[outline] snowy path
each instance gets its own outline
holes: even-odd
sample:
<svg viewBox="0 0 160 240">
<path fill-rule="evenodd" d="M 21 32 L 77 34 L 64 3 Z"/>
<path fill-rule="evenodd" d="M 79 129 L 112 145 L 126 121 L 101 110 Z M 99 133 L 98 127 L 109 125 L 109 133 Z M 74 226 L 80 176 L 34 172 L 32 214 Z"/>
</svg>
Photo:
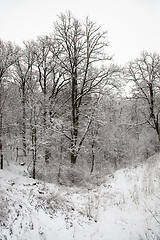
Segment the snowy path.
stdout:
<svg viewBox="0 0 160 240">
<path fill-rule="evenodd" d="M 1 197 L 0 206 L 0 239 L 15 240 L 83 240 L 117 240 L 160 239 L 160 164 L 159 155 L 149 161 L 145 164 L 132 169 L 126 169 L 117 171 L 114 176 L 108 176 L 106 182 L 100 186 L 89 190 L 83 188 L 73 187 L 67 187 L 57 186 L 53 184 L 45 184 L 42 182 L 33 180 L 13 172 L 4 170 L 0 170 L 0 193 Z"/>
</svg>

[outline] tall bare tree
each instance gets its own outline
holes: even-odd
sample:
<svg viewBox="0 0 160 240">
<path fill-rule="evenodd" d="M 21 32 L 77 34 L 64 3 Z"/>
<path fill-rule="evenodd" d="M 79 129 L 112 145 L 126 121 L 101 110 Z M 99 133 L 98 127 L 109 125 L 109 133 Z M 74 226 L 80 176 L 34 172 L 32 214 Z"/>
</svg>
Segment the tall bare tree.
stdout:
<svg viewBox="0 0 160 240">
<path fill-rule="evenodd" d="M 107 84 L 106 83 L 113 72 L 113 69 L 100 67 L 100 62 L 101 64 L 105 61 L 110 59 L 105 54 L 106 47 L 108 46 L 108 42 L 106 40 L 106 32 L 101 31 L 100 27 L 97 27 L 95 23 L 91 21 L 87 18 L 85 23 L 83 25 L 80 21 L 73 17 L 71 13 L 70 13 L 60 15 L 59 20 L 55 24 L 55 36 L 56 40 L 61 47 L 63 53 L 59 57 L 59 62 L 60 66 L 64 69 L 65 73 L 70 80 L 69 90 L 70 94 L 70 109 L 71 113 L 70 117 L 71 121 L 71 127 L 70 134 L 66 135 L 70 141 L 71 165 L 75 164 L 82 144 L 86 136 L 88 130 L 90 126 L 92 119 L 92 115 L 91 111 L 86 112 L 86 114 L 83 113 L 82 108 L 87 109 L 89 103 L 92 99 L 93 95 L 98 91 L 98 87 L 103 83 Z M 80 134 L 80 128 L 82 127 L 82 123 L 86 122 L 86 126 L 84 132 Z"/>
<path fill-rule="evenodd" d="M 23 151 L 23 155 L 26 156 L 26 110 L 27 92 L 31 89 L 30 82 L 31 84 L 32 75 L 32 71 L 34 60 L 34 56 L 32 52 L 32 48 L 30 43 L 28 42 L 29 43 L 25 43 L 25 47 L 22 51 L 21 49 L 21 54 L 16 62 L 15 67 L 15 75 L 14 77 L 16 82 L 18 82 L 19 87 L 21 95 L 22 103 L 22 139 Z"/>
<path fill-rule="evenodd" d="M 11 66 L 17 61 L 18 57 L 18 51 L 19 51 L 17 47 L 13 46 L 12 43 L 8 42 L 3 42 L 1 39 L 0 41 L 0 149 L 1 165 L 1 169 L 3 169 L 3 146 L 2 141 L 3 117 L 3 110 L 4 100 L 2 95 L 3 91 L 3 83 L 7 76 L 8 71 Z"/>
</svg>

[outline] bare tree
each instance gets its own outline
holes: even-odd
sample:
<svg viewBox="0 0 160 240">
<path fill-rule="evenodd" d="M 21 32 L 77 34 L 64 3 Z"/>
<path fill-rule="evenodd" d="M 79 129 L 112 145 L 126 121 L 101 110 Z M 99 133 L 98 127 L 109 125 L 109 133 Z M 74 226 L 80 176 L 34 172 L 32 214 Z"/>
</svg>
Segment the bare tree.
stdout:
<svg viewBox="0 0 160 240">
<path fill-rule="evenodd" d="M 8 71 L 11 66 L 17 61 L 18 55 L 18 48 L 13 46 L 12 43 L 8 42 L 3 42 L 1 39 L 0 41 L 0 149 L 1 165 L 1 169 L 3 169 L 3 153 L 2 134 L 3 124 L 2 126 L 3 118 L 3 110 L 4 100 L 2 95 L 3 91 L 3 83 L 7 76 Z"/>
<path fill-rule="evenodd" d="M 133 88 L 133 97 L 139 100 L 139 104 L 143 105 L 143 114 L 144 118 L 142 122 L 144 123 L 148 123 L 156 132 L 158 137 L 159 142 L 160 140 L 160 121 L 159 117 L 160 111 L 160 96 L 159 92 L 160 88 L 160 57 L 159 55 L 155 53 L 151 54 L 152 53 L 143 52 L 140 58 L 130 63 L 128 67 L 128 74 L 127 78 L 134 83 Z M 144 107 L 147 106 L 146 108 Z"/>
<path fill-rule="evenodd" d="M 27 92 L 31 89 L 30 82 L 31 84 L 32 75 L 32 71 L 34 60 L 34 56 L 32 52 L 32 48 L 30 43 L 25 43 L 25 47 L 22 51 L 21 49 L 21 54 L 16 62 L 15 67 L 15 73 L 14 78 L 16 82 L 18 82 L 19 87 L 22 101 L 21 100 L 22 106 L 22 139 L 23 151 L 23 155 L 26 156 L 26 110 Z"/>
<path fill-rule="evenodd" d="M 85 23 L 83 24 L 78 20 L 72 16 L 70 12 L 66 14 L 61 14 L 58 21 L 55 24 L 55 36 L 56 40 L 62 48 L 62 53 L 59 57 L 60 66 L 64 69 L 65 73 L 70 80 L 69 88 L 70 96 L 71 127 L 70 134 L 66 135 L 70 142 L 71 161 L 71 165 L 74 165 L 76 163 L 77 157 L 88 130 L 91 124 L 92 118 L 92 112 L 88 110 L 87 114 L 83 114 L 82 108 L 87 109 L 89 103 L 92 99 L 93 95 L 98 91 L 99 93 L 98 87 L 105 81 L 105 85 L 111 75 L 114 71 L 109 68 L 104 68 L 100 67 L 100 63 L 110 59 L 105 54 L 105 50 L 109 43 L 106 40 L 106 32 L 102 32 L 99 27 L 97 27 L 95 23 L 91 21 L 87 18 Z M 87 123 L 84 132 L 80 134 L 80 129 L 82 126 L 82 121 Z"/>
<path fill-rule="evenodd" d="M 35 67 L 37 70 L 37 77 L 43 97 L 42 105 L 43 109 L 43 121 L 44 135 L 46 135 L 45 133 L 47 129 L 47 116 L 51 117 L 53 116 L 52 111 L 52 106 L 56 97 L 67 81 L 64 76 L 63 70 L 59 68 L 58 64 L 57 63 L 58 59 L 58 55 L 60 55 L 60 51 L 59 46 L 56 42 L 55 44 L 54 38 L 46 36 L 42 37 L 38 37 L 37 41 L 34 43 L 33 52 L 35 56 Z M 44 153 L 45 162 L 48 162 L 50 154 L 49 147 L 47 146 L 47 142 L 46 140 L 45 155 Z"/>
</svg>

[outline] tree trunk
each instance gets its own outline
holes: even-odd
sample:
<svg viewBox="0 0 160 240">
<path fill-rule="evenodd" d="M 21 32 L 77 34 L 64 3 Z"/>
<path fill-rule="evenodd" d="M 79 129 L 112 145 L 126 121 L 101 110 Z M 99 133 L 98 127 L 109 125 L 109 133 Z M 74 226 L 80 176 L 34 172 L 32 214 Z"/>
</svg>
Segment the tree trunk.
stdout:
<svg viewBox="0 0 160 240">
<path fill-rule="evenodd" d="M 23 83 L 22 86 L 22 137 L 23 153 L 24 157 L 26 157 L 26 108 L 25 110 L 26 106 L 25 89 L 25 83 Z"/>
<path fill-rule="evenodd" d="M 46 85 L 47 78 L 48 77 L 44 76 L 44 87 L 43 91 L 44 101 L 43 113 L 44 129 L 44 135 L 46 135 L 47 125 L 47 83 Z M 50 163 L 49 162 L 49 161 L 51 154 L 50 150 L 46 147 L 48 146 L 46 146 L 44 152 L 44 159 L 46 164 Z"/>
<path fill-rule="evenodd" d="M 92 143 L 91 148 L 92 146 L 92 156 L 91 169 L 91 174 L 93 172 L 94 168 L 95 160 L 94 147 L 95 141 L 93 139 Z"/>
<path fill-rule="evenodd" d="M 156 120 L 154 116 L 154 122 L 156 131 L 158 138 L 160 144 L 160 132 L 159 121 L 158 116 L 157 114 L 157 118 Z"/>
<path fill-rule="evenodd" d="M 2 82 L 0 78 L 0 150 L 1 164 L 1 169 L 3 169 L 3 151 L 2 136 L 2 132 L 3 127 L 2 123 L 3 125 L 2 120 Z"/>
<path fill-rule="evenodd" d="M 154 105 L 154 94 L 153 87 L 152 83 L 149 84 L 150 96 L 150 116 L 153 120 L 156 132 L 158 137 L 159 142 L 160 144 L 160 133 L 159 120 L 158 115 L 159 114 L 155 115 L 154 110 L 155 106 Z"/>
<path fill-rule="evenodd" d="M 61 176 L 61 168 L 63 160 L 63 140 L 64 142 L 63 138 L 63 134 L 61 137 L 60 153 L 60 160 L 59 164 L 58 177 L 57 175 L 58 179 L 58 183 L 61 184 L 60 178 Z"/>
<path fill-rule="evenodd" d="M 1 169 L 3 169 L 3 151 L 2 138 L 2 113 L 0 113 L 0 150 L 1 164 Z"/>
<path fill-rule="evenodd" d="M 77 159 L 77 155 L 73 152 L 71 152 L 71 166 L 73 167 L 75 164 Z"/>
<path fill-rule="evenodd" d="M 32 130 L 32 150 L 33 164 L 33 179 L 35 179 L 36 175 L 36 165 L 37 151 L 37 139 L 36 128 L 35 126 Z"/>
<path fill-rule="evenodd" d="M 77 89 L 77 72 L 76 65 L 77 63 L 75 59 L 75 68 L 72 74 L 72 131 L 71 136 L 72 134 L 71 145 L 71 163 L 72 167 L 76 162 L 77 158 L 77 153 L 76 149 L 77 145 L 78 131 L 79 113 L 79 110 L 77 102 L 77 94 L 78 96 Z"/>
</svg>

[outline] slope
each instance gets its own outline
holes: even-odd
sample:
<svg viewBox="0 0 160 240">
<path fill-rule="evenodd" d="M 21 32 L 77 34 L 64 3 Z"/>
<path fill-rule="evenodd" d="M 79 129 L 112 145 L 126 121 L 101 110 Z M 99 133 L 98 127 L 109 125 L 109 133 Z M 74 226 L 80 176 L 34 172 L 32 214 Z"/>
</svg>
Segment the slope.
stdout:
<svg viewBox="0 0 160 240">
<path fill-rule="evenodd" d="M 67 187 L 46 183 L 23 176 L 24 171 L 24 167 L 15 165 L 10 165 L 7 170 L 0 170 L 0 239 L 15 240 L 73 240 L 117 240 L 160 239 L 160 155 L 156 155 L 148 159 L 145 163 L 131 168 L 119 170 L 113 175 L 108 175 L 104 184 L 93 188 L 77 187 Z"/>
</svg>

